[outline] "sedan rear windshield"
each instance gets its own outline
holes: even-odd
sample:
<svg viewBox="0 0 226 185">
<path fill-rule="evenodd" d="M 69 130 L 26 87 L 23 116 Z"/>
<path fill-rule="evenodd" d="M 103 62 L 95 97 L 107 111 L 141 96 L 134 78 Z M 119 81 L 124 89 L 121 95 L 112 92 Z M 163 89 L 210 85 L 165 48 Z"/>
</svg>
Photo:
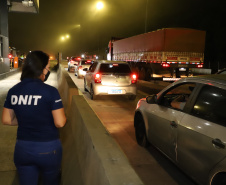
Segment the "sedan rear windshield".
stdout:
<svg viewBox="0 0 226 185">
<path fill-rule="evenodd" d="M 119 73 L 121 74 L 122 73 L 131 73 L 130 66 L 129 68 L 128 64 L 124 64 L 113 63 L 109 64 L 101 64 L 99 72 L 104 73 L 115 73 L 113 74 L 117 73 L 115 74 Z"/>
<path fill-rule="evenodd" d="M 86 61 L 88 60 L 83 60 L 82 62 L 81 60 L 81 65 L 91 65 L 92 63 L 92 61 L 90 60 Z"/>
</svg>

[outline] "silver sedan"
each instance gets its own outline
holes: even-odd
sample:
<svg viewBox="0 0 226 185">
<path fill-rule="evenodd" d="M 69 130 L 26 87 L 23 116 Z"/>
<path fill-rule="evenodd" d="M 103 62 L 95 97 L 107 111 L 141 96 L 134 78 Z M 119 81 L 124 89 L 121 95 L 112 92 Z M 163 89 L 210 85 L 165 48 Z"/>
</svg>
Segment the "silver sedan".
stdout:
<svg viewBox="0 0 226 185">
<path fill-rule="evenodd" d="M 137 141 L 139 145 L 146 147 L 150 144 L 155 146 L 187 174 L 199 184 L 210 185 L 221 185 L 226 184 L 226 107 L 226 75 L 208 75 L 205 76 L 182 79 L 168 86 L 156 95 L 152 95 L 142 99 L 137 104 L 134 119 L 134 124 Z"/>
<path fill-rule="evenodd" d="M 137 81 L 137 77 L 136 74 L 132 73 L 132 72 L 129 66 L 126 62 L 118 61 L 113 61 L 99 60 L 101 61 L 96 61 L 92 64 L 84 77 L 84 90 L 89 92 L 91 96 L 91 99 L 95 99 L 96 96 L 101 95 L 127 95 L 129 99 L 134 100 L 136 97 L 137 89 L 136 85 Z"/>
</svg>

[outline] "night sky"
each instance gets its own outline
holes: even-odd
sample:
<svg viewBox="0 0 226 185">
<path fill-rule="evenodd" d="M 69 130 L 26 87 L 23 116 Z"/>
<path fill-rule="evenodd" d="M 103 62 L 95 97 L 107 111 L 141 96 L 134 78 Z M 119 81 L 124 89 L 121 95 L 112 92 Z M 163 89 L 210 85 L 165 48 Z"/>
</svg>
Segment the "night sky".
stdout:
<svg viewBox="0 0 226 185">
<path fill-rule="evenodd" d="M 10 46 L 15 47 L 22 52 L 27 52 L 30 50 L 42 50 L 51 55 L 55 56 L 57 52 L 62 51 L 64 57 L 77 55 L 86 52 L 91 54 L 101 52 L 103 53 L 108 44 L 108 42 L 112 36 L 124 38 L 144 33 L 145 31 L 146 6 L 147 8 L 147 22 L 146 27 L 147 32 L 162 28 L 177 27 L 191 28 L 205 30 L 207 34 L 206 39 L 205 57 L 206 67 L 217 68 L 215 66 L 226 67 L 226 22 L 224 18 L 226 14 L 226 1 L 224 0 L 141 0 L 108 0 L 102 1 L 104 4 L 104 9 L 98 11 L 95 6 L 98 1 L 90 0 L 40 0 L 40 5 L 39 14 L 21 13 L 9 13 L 9 38 Z M 62 42 L 59 37 L 70 34 L 70 38 Z"/>
</svg>

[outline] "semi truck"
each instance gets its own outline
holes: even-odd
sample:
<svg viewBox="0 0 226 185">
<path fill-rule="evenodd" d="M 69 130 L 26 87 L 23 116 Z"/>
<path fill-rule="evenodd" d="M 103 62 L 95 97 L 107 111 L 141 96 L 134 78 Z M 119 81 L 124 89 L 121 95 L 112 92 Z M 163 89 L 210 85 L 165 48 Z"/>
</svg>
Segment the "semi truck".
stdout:
<svg viewBox="0 0 226 185">
<path fill-rule="evenodd" d="M 193 76 L 192 69 L 195 68 L 203 68 L 204 63 L 204 58 L 205 40 L 206 32 L 201 30 L 192 29 L 186 28 L 164 28 L 158 30 L 134 36 L 127 38 L 116 38 L 112 37 L 109 43 L 107 51 L 107 60 L 120 61 L 125 61 L 129 63 L 132 70 L 136 72 L 140 80 L 145 80 L 160 79 L 166 81 L 174 81 L 182 77 L 189 76 Z"/>
</svg>

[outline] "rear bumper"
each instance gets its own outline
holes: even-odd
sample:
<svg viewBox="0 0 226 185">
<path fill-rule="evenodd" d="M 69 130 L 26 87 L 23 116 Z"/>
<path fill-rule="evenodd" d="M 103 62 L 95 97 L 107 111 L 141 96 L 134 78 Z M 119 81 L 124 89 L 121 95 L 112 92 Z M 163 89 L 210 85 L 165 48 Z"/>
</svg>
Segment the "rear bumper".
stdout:
<svg viewBox="0 0 226 185">
<path fill-rule="evenodd" d="M 105 86 L 101 84 L 94 84 L 93 87 L 95 95 L 136 95 L 137 93 L 137 88 L 135 84 L 131 84 L 130 86 Z"/>
</svg>

